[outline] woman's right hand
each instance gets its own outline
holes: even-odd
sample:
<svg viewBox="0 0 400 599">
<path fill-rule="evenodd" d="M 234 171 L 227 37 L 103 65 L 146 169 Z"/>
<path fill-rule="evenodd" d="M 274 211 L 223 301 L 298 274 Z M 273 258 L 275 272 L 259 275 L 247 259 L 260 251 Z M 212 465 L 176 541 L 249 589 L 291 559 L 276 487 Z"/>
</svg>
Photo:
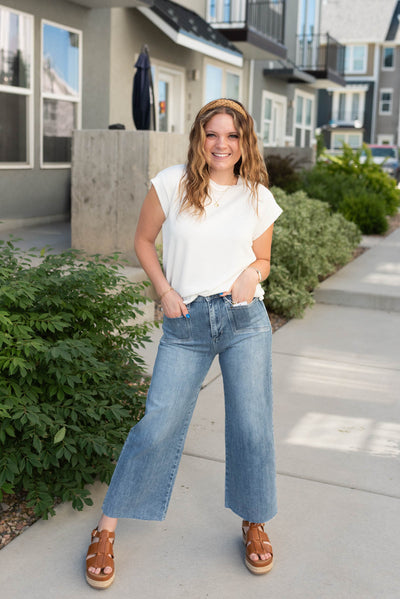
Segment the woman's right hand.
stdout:
<svg viewBox="0 0 400 599">
<path fill-rule="evenodd" d="M 188 311 L 188 310 L 181 297 L 174 289 L 170 289 L 162 298 L 161 301 L 161 306 L 164 313 L 168 318 L 178 318 L 182 316 L 186 317 L 190 317 Z"/>
</svg>

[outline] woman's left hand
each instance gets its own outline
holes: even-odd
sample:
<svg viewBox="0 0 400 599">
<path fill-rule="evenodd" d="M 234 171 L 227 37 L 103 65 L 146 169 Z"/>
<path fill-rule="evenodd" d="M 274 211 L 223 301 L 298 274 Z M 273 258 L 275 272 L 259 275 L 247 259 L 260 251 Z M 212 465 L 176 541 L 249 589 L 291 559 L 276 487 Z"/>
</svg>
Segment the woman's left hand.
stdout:
<svg viewBox="0 0 400 599">
<path fill-rule="evenodd" d="M 230 290 L 222 294 L 223 296 L 231 294 L 232 298 L 232 302 L 236 304 L 244 302 L 249 303 L 253 300 L 259 279 L 257 271 L 253 268 L 246 268 L 238 277 L 233 284 Z"/>
</svg>

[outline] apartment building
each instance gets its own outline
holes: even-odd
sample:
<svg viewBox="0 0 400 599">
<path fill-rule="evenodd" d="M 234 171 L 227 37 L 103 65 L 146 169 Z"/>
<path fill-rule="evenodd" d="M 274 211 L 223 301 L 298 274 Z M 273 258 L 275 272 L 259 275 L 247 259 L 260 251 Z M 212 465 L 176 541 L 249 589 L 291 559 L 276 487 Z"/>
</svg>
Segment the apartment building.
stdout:
<svg viewBox="0 0 400 599">
<path fill-rule="evenodd" d="M 318 125 L 323 133 L 326 147 L 331 150 L 339 151 L 344 142 L 354 148 L 360 147 L 362 142 L 378 144 L 391 144 L 400 145 L 399 93 L 400 89 L 400 36 L 399 32 L 400 4 L 399 0 L 352 0 L 351 3 L 345 0 L 324 0 L 322 4 L 322 15 L 321 26 L 323 31 L 328 31 L 345 46 L 345 72 L 346 88 L 338 90 L 328 87 L 320 92 L 319 97 Z"/>
<path fill-rule="evenodd" d="M 224 96 L 242 100 L 254 117 L 257 131 L 266 148 L 313 146 L 317 112 L 317 92 L 321 87 L 342 85 L 340 45 L 328 35 L 320 35 L 321 0 L 183 0 L 176 2 L 163 0 L 0 0 L 0 221 L 29 223 L 69 218 L 70 193 L 71 136 L 74 129 L 106 129 L 110 124 L 119 123 L 134 130 L 131 102 L 134 65 L 145 43 L 149 50 L 153 74 L 156 130 L 187 134 L 195 115 L 202 105 L 213 98 Z"/>
</svg>

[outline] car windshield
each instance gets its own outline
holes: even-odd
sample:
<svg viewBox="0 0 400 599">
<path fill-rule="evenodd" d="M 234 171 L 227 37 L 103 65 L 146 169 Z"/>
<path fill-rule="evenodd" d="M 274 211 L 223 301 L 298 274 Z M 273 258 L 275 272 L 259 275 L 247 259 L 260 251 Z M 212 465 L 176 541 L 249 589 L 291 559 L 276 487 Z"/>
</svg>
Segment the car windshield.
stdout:
<svg viewBox="0 0 400 599">
<path fill-rule="evenodd" d="M 371 151 L 373 157 L 396 157 L 396 152 L 394 148 L 390 147 L 373 147 L 372 146 Z"/>
</svg>

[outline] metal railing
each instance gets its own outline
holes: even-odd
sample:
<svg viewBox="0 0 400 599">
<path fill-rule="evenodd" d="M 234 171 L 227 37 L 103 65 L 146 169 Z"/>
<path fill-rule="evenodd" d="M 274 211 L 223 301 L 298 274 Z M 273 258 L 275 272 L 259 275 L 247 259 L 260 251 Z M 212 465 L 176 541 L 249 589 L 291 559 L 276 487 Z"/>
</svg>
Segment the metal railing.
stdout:
<svg viewBox="0 0 400 599">
<path fill-rule="evenodd" d="M 284 26 L 285 8 L 286 0 L 280 0 L 258 1 L 246 0 L 242 2 L 235 3 L 231 3 L 229 11 L 225 9 L 223 0 L 216 0 L 215 9 L 215 16 L 210 16 L 209 21 L 213 27 L 227 30 L 232 29 L 239 29 L 247 27 L 249 29 L 278 42 L 283 44 L 284 32 Z"/>
<path fill-rule="evenodd" d="M 332 111 L 332 116 L 331 121 L 337 124 L 353 124 L 356 122 L 362 124 L 364 119 L 363 113 L 359 110 L 350 110 L 344 111 L 340 110 Z"/>
<path fill-rule="evenodd" d="M 345 47 L 328 34 L 305 34 L 297 36 L 296 63 L 301 69 L 309 71 L 318 71 L 329 70 L 334 71 L 340 75 L 344 76 Z"/>
</svg>

